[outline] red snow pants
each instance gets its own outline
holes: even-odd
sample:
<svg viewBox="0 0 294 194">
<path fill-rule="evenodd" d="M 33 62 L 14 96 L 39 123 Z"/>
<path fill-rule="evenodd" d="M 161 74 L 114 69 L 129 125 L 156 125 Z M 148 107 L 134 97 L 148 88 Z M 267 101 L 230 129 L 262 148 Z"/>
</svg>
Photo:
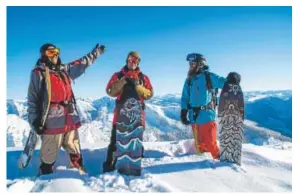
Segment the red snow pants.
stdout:
<svg viewBox="0 0 294 194">
<path fill-rule="evenodd" d="M 219 159 L 219 147 L 218 147 L 216 139 L 217 139 L 217 127 L 215 122 L 213 121 L 211 122 L 200 125 L 194 124 L 192 124 L 193 135 L 194 135 L 195 146 L 198 153 L 209 152 L 210 152 L 213 158 L 215 159 Z"/>
</svg>

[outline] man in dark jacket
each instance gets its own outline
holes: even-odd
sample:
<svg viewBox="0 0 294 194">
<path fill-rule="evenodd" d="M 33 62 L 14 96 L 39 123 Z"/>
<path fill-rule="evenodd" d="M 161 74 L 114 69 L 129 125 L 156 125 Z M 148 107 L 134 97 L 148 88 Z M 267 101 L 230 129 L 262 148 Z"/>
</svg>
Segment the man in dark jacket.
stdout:
<svg viewBox="0 0 294 194">
<path fill-rule="evenodd" d="M 70 167 L 79 169 L 79 173 L 84 173 L 84 168 L 82 156 L 80 150 L 80 145 L 78 132 L 77 130 L 81 125 L 71 85 L 71 81 L 77 78 L 84 73 L 86 68 L 90 66 L 97 58 L 101 54 L 105 52 L 105 46 L 101 45 L 102 46 L 97 45 L 89 54 L 79 59 L 67 64 L 62 64 L 59 56 L 60 50 L 54 44 L 48 43 L 41 46 L 40 51 L 41 56 L 31 74 L 30 82 L 28 92 L 28 119 L 30 126 L 41 136 L 42 144 L 41 142 L 40 157 L 41 161 L 39 175 L 53 173 L 53 166 L 57 158 L 60 148 L 62 147 L 69 153 L 70 161 Z"/>
</svg>

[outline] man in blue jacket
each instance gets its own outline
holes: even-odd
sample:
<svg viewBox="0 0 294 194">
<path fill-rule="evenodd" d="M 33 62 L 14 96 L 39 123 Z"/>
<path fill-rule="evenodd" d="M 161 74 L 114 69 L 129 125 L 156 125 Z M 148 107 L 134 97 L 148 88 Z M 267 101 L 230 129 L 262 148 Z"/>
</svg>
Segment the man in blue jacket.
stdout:
<svg viewBox="0 0 294 194">
<path fill-rule="evenodd" d="M 192 124 L 192 128 L 195 142 L 195 146 L 198 153 L 210 152 L 214 159 L 219 159 L 219 148 L 217 144 L 217 137 L 216 114 L 215 110 L 217 103 L 216 97 L 218 88 L 223 88 L 226 81 L 236 84 L 240 82 L 240 75 L 236 73 L 232 72 L 225 78 L 218 75 L 209 71 L 209 66 L 208 68 L 207 61 L 202 54 L 192 53 L 187 55 L 187 60 L 190 66 L 187 79 L 186 80 L 183 88 L 181 102 L 181 120 L 183 124 L 187 125 Z"/>
</svg>

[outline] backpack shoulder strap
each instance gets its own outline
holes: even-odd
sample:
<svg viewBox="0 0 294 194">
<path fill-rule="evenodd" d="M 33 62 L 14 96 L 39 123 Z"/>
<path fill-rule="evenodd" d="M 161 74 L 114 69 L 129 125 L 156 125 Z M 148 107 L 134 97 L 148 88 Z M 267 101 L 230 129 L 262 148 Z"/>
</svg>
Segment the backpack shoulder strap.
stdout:
<svg viewBox="0 0 294 194">
<path fill-rule="evenodd" d="M 118 71 L 120 72 L 117 72 L 117 75 L 119 80 L 124 76 L 122 71 Z"/>
<path fill-rule="evenodd" d="M 210 72 L 209 71 L 205 71 L 206 85 L 207 88 L 210 93 L 211 91 L 212 96 L 212 100 L 214 103 L 214 109 L 218 104 L 217 100 L 218 88 L 214 89 L 216 90 L 213 90 L 212 83 L 210 75 Z"/>
<path fill-rule="evenodd" d="M 142 85 L 146 84 L 144 82 L 144 74 L 141 72 L 139 72 L 138 76 L 140 81 L 142 82 Z"/>
<path fill-rule="evenodd" d="M 205 73 L 206 85 L 207 89 L 210 90 L 212 89 L 212 84 L 210 76 L 210 72 L 208 71 L 203 72 Z"/>
<path fill-rule="evenodd" d="M 191 93 L 191 89 L 192 81 L 191 77 L 189 77 L 187 78 L 188 90 L 188 99 L 190 100 Z M 189 101 L 188 105 L 188 109 L 191 109 L 191 105 Z"/>
</svg>

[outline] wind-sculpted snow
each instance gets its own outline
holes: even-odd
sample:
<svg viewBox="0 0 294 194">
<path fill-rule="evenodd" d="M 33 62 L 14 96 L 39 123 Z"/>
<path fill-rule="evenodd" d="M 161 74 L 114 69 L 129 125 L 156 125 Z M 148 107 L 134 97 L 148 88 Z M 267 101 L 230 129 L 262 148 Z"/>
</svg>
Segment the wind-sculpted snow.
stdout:
<svg viewBox="0 0 294 194">
<path fill-rule="evenodd" d="M 26 169 L 21 170 L 16 167 L 17 161 L 20 151 L 16 149 L 8 149 L 7 154 L 7 188 L 8 192 L 22 193 L 29 192 L 225 192 L 292 192 L 292 142 L 275 142 L 275 146 L 269 145 L 260 146 L 249 144 L 243 144 L 242 166 L 237 165 L 225 162 L 213 161 L 209 154 L 201 155 L 196 155 L 193 140 L 188 140 L 176 141 L 170 142 L 144 143 L 145 150 L 142 162 L 142 175 L 137 177 L 121 175 L 116 171 L 102 174 L 102 164 L 105 159 L 107 143 L 101 144 L 93 144 L 89 147 L 83 146 L 82 152 L 85 164 L 88 174 L 84 175 L 80 175 L 76 169 L 70 169 L 68 162 L 68 155 L 62 150 L 55 164 L 54 174 L 48 175 L 37 177 L 39 161 L 39 148 L 35 152 L 31 163 Z"/>
</svg>

